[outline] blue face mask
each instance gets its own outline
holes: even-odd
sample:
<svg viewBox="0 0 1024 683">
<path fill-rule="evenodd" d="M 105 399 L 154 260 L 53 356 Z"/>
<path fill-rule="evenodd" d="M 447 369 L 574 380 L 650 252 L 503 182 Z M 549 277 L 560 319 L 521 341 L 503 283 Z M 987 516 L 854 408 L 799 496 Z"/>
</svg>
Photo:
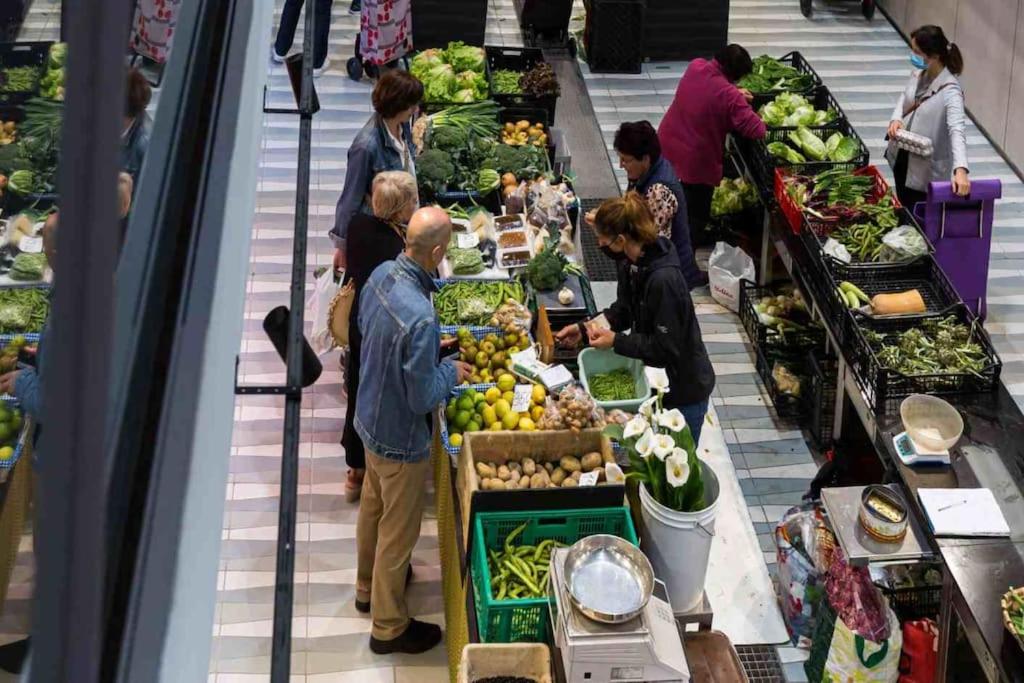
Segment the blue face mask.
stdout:
<svg viewBox="0 0 1024 683">
<path fill-rule="evenodd" d="M 927 67 L 927 63 L 925 59 L 921 56 L 913 52 L 910 57 L 910 61 L 913 66 L 918 69 L 924 69 Z"/>
</svg>

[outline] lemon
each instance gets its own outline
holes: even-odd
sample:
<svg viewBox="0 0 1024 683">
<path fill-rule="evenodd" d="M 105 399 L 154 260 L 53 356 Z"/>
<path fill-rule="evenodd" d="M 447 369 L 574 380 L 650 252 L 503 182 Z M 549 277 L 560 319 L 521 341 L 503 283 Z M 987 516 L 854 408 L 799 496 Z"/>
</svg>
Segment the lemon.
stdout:
<svg viewBox="0 0 1024 683">
<path fill-rule="evenodd" d="M 482 419 L 485 426 L 489 427 L 498 420 L 494 407 L 489 405 L 484 407 L 481 414 Z"/>
<path fill-rule="evenodd" d="M 471 395 L 472 390 L 465 392 L 459 398 L 456 404 L 458 411 L 471 411 L 474 407 L 475 403 Z"/>
<path fill-rule="evenodd" d="M 543 416 L 544 412 L 544 407 L 539 405 L 534 405 L 530 411 L 530 415 L 534 422 L 538 422 Z"/>
<path fill-rule="evenodd" d="M 460 434 L 451 434 L 449 437 L 449 442 L 452 447 L 461 447 L 463 440 L 463 436 Z"/>
<path fill-rule="evenodd" d="M 532 390 L 531 398 L 534 404 L 542 404 L 546 397 L 546 392 L 544 387 L 539 384 L 534 384 Z"/>
<path fill-rule="evenodd" d="M 481 431 L 481 427 L 479 422 L 474 419 L 473 418 L 466 426 L 464 431 L 468 433 L 473 432 Z"/>
<path fill-rule="evenodd" d="M 505 415 L 509 413 L 511 409 L 510 403 L 503 398 L 496 401 L 494 408 L 496 415 L 498 419 L 503 419 Z"/>
<path fill-rule="evenodd" d="M 514 430 L 518 426 L 520 419 L 518 413 L 510 410 L 502 419 L 502 423 L 505 429 L 510 430 Z"/>
<path fill-rule="evenodd" d="M 487 428 L 491 431 L 502 431 L 504 428 L 502 421 L 496 421 Z"/>
<path fill-rule="evenodd" d="M 516 382 L 514 376 L 506 374 L 497 379 L 497 388 L 502 392 L 511 392 L 514 388 Z"/>
<path fill-rule="evenodd" d="M 8 460 L 12 458 L 14 454 L 14 449 L 8 445 L 4 447 L 0 448 L 0 460 L 4 461 Z"/>
<path fill-rule="evenodd" d="M 459 410 L 456 414 L 454 420 L 454 425 L 460 429 L 465 429 L 471 419 L 472 415 L 470 411 L 466 410 Z"/>
<path fill-rule="evenodd" d="M 502 394 L 502 398 L 509 403 L 510 407 L 514 402 L 514 391 L 506 391 Z"/>
<path fill-rule="evenodd" d="M 536 431 L 536 426 L 534 422 L 531 418 L 527 417 L 522 417 L 518 423 L 518 427 L 520 431 Z"/>
<path fill-rule="evenodd" d="M 497 387 L 489 387 L 485 393 L 487 403 L 493 406 L 501 397 L 501 390 Z"/>
</svg>

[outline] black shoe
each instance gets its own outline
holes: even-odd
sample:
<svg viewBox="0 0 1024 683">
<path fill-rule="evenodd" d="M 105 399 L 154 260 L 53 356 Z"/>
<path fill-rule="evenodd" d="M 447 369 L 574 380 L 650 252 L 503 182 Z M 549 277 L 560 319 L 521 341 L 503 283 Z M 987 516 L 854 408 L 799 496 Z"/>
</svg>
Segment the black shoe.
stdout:
<svg viewBox="0 0 1024 683">
<path fill-rule="evenodd" d="M 361 14 L 361 0 L 352 0 L 349 10 L 349 14 Z"/>
<path fill-rule="evenodd" d="M 370 636 L 370 650 L 376 654 L 383 655 L 396 653 L 419 654 L 428 651 L 440 643 L 443 638 L 442 629 L 436 625 L 411 619 L 407 628 L 400 636 L 391 640 L 379 640 Z"/>
<path fill-rule="evenodd" d="M 355 607 L 358 612 L 365 614 L 371 613 L 371 605 L 370 601 L 363 602 L 357 599 L 355 601 Z M 412 565 L 410 564 L 407 569 L 406 586 L 408 586 L 412 579 L 413 575 Z"/>
<path fill-rule="evenodd" d="M 21 673 L 28 654 L 30 643 L 30 638 L 27 638 L 9 643 L 0 647 L 0 670 L 10 673 L 15 674 Z"/>
</svg>

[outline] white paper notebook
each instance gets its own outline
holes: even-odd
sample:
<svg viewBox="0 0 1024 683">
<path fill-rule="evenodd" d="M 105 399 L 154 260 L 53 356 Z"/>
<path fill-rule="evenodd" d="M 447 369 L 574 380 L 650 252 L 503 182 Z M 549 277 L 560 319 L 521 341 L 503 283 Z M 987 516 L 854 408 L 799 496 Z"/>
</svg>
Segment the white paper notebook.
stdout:
<svg viewBox="0 0 1024 683">
<path fill-rule="evenodd" d="M 1009 536 L 1010 532 L 1008 525 L 991 491 L 987 488 L 967 489 L 949 489 L 932 488 L 918 490 L 918 494 L 926 513 L 935 536 Z"/>
</svg>

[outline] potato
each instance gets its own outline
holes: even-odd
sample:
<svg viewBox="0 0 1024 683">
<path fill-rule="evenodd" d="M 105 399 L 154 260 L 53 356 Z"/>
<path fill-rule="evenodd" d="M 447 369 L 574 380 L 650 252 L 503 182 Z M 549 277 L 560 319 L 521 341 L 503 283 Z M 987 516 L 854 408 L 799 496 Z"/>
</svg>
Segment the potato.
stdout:
<svg viewBox="0 0 1024 683">
<path fill-rule="evenodd" d="M 582 475 L 582 471 L 578 470 L 571 473 L 567 478 L 573 479 L 578 483 L 581 479 Z"/>
<path fill-rule="evenodd" d="M 497 488 L 496 483 L 502 483 L 501 480 L 495 477 L 493 478 L 488 478 L 483 480 L 482 485 L 483 490 L 494 490 Z"/>
<path fill-rule="evenodd" d="M 522 470 L 524 474 L 531 476 L 535 475 L 536 469 L 536 462 L 532 458 L 524 458 L 522 465 Z"/>
<path fill-rule="evenodd" d="M 476 462 L 476 470 L 481 479 L 484 479 L 497 477 L 497 469 L 492 465 L 481 462 Z"/>
<path fill-rule="evenodd" d="M 616 463 L 615 457 L 613 452 L 610 450 L 602 454 L 602 459 L 604 464 L 612 463 L 612 464 Z"/>
<path fill-rule="evenodd" d="M 511 477 L 511 470 L 505 465 L 501 465 L 498 469 L 497 474 L 498 478 L 504 481 L 508 481 Z"/>
<path fill-rule="evenodd" d="M 504 490 L 508 487 L 505 485 L 508 483 L 498 478 L 495 478 L 490 480 L 492 483 L 491 490 Z"/>
<path fill-rule="evenodd" d="M 577 487 L 579 486 L 579 482 L 575 479 L 570 477 L 564 480 L 561 485 L 562 488 Z"/>
<path fill-rule="evenodd" d="M 553 484 L 557 485 L 561 485 L 561 484 L 567 476 L 567 473 L 560 466 L 551 474 L 550 479 Z"/>
<path fill-rule="evenodd" d="M 585 454 L 581 461 L 581 466 L 583 471 L 588 472 L 602 466 L 602 458 L 600 453 L 594 452 Z"/>
<path fill-rule="evenodd" d="M 581 470 L 581 463 L 578 457 L 572 456 L 564 456 L 559 460 L 559 465 L 565 472 L 575 472 Z"/>
<path fill-rule="evenodd" d="M 518 480 L 513 478 L 506 482 L 505 483 L 505 490 L 517 490 L 520 488 L 518 484 Z"/>
<path fill-rule="evenodd" d="M 519 488 L 523 489 L 532 488 L 531 483 L 531 476 L 523 475 L 519 481 Z"/>
<path fill-rule="evenodd" d="M 508 462 L 507 465 L 513 476 L 513 478 L 517 478 L 522 475 L 522 467 L 520 463 L 512 461 L 514 462 Z"/>
<path fill-rule="evenodd" d="M 545 476 L 540 473 L 534 473 L 530 479 L 530 488 L 534 489 L 538 489 L 545 488 L 546 484 L 546 480 Z"/>
<path fill-rule="evenodd" d="M 554 463 L 550 461 L 547 461 L 543 463 L 543 465 L 544 469 L 550 474 L 554 471 L 555 467 Z"/>
</svg>

